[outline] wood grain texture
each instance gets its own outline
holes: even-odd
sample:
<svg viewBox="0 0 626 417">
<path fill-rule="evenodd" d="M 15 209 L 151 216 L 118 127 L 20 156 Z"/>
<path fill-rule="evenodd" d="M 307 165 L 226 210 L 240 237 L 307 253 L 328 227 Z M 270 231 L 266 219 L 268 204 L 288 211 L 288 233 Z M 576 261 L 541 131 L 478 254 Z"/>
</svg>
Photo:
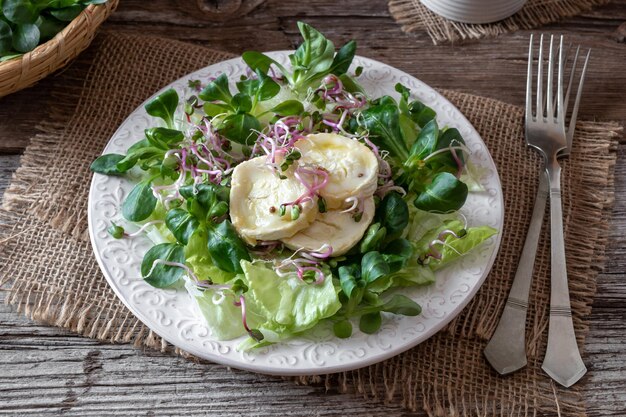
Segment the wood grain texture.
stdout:
<svg viewBox="0 0 626 417">
<path fill-rule="evenodd" d="M 280 379 L 231 370 L 219 365 L 193 363 L 180 358 L 121 345 L 111 345 L 80 337 L 56 328 L 32 323 L 2 304 L 0 308 L 0 415 L 66 415 L 75 416 L 127 415 L 294 416 L 306 415 L 329 416 L 349 414 L 396 417 L 410 414 L 397 407 L 387 407 L 364 401 L 357 395 L 345 395 L 325 391 L 324 387 L 300 387 Z M 235 53 L 250 49 L 272 50 L 294 48 L 298 38 L 295 22 L 303 19 L 325 32 L 339 44 L 353 38 L 359 42 L 359 53 L 401 68 L 431 85 L 492 97 L 519 105 L 523 104 L 528 32 L 523 31 L 466 45 L 433 46 L 427 35 L 406 36 L 389 16 L 385 1 L 359 1 L 311 0 L 306 2 L 266 1 L 247 15 L 222 23 L 211 21 L 199 11 L 196 1 L 166 0 L 125 0 L 105 26 L 105 30 L 146 33 L 188 41 Z M 626 416 L 626 237 L 626 142 L 620 146 L 616 175 L 616 198 L 605 271 L 598 279 L 598 291 L 590 321 L 590 332 L 585 345 L 585 357 L 590 373 L 584 378 L 589 416 Z M 626 44 L 623 40 L 626 17 L 626 0 L 615 0 L 605 7 L 541 28 L 544 33 L 564 34 L 572 41 L 594 49 L 579 118 L 626 121 Z M 0 100 L 0 196 L 19 163 L 19 154 L 36 130 L 36 125 L 46 110 L 43 105 L 48 97 L 53 78 L 48 78 L 36 86 Z"/>
</svg>

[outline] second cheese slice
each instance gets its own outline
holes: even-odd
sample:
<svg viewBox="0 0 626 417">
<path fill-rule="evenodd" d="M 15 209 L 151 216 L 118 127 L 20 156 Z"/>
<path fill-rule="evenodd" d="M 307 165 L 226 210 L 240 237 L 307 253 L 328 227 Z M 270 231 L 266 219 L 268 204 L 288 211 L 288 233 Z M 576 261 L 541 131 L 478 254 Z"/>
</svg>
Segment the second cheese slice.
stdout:
<svg viewBox="0 0 626 417">
<path fill-rule="evenodd" d="M 333 249 L 332 256 L 339 256 L 344 254 L 354 246 L 363 236 L 374 216 L 375 210 L 375 206 L 373 197 L 369 197 L 364 200 L 363 207 L 363 214 L 359 222 L 355 221 L 354 217 L 354 213 L 343 213 L 339 210 L 330 210 L 324 213 L 320 213 L 316 219 L 310 226 L 291 237 L 282 239 L 283 243 L 289 248 L 293 250 L 303 249 L 309 251 L 319 251 L 325 244 L 330 245 Z"/>
</svg>

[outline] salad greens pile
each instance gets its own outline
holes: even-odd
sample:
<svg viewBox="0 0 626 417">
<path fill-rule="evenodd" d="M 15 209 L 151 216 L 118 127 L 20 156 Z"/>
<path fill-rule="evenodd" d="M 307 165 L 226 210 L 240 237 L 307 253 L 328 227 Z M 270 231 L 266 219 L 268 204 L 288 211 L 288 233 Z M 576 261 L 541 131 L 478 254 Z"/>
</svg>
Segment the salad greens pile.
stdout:
<svg viewBox="0 0 626 417">
<path fill-rule="evenodd" d="M 92 163 L 91 170 L 104 175 L 125 175 L 131 171 L 143 175 L 121 205 L 122 218 L 113 219 L 108 232 L 115 238 L 129 238 L 146 233 L 155 244 L 145 255 L 140 269 L 144 280 L 157 288 L 185 287 L 198 306 L 215 338 L 230 339 L 247 334 L 242 349 L 280 341 L 301 333 L 323 321 L 331 322 L 337 338 L 351 337 L 354 322 L 364 334 L 378 331 L 387 313 L 414 316 L 421 313 L 420 305 L 394 289 L 434 283 L 435 271 L 457 260 L 497 232 L 488 226 L 469 227 L 459 210 L 465 203 L 470 188 L 477 187 L 470 175 L 469 151 L 457 129 L 438 126 L 435 111 L 414 98 L 406 87 L 397 83 L 398 100 L 388 95 L 371 99 L 357 81 L 363 69 L 350 70 L 357 44 L 350 40 L 335 53 L 335 44 L 309 25 L 297 23 L 304 41 L 290 57 L 290 69 L 263 53 L 251 51 L 242 55 L 250 70 L 238 80 L 229 80 L 225 73 L 211 80 L 191 80 L 182 100 L 173 88 L 161 93 L 144 106 L 148 114 L 161 120 L 162 124 L 145 130 L 145 135 L 124 154 L 105 154 Z M 281 180 L 302 156 L 294 144 L 309 134 L 322 132 L 336 133 L 366 145 L 379 160 L 374 219 L 359 242 L 343 256 L 333 256 L 331 247 L 324 245 L 318 251 L 290 250 L 279 241 L 258 241 L 253 248 L 244 242 L 229 217 L 231 177 L 236 165 L 262 155 Z M 278 215 L 283 216 L 289 204 L 293 221 L 300 215 L 300 201 L 315 200 L 320 214 L 326 211 L 325 201 L 318 193 L 323 184 L 307 185 L 307 194 L 295 202 L 281 204 Z M 355 223 L 361 220 L 360 198 L 353 198 L 351 210 Z M 316 170 L 327 178 L 329 174 L 321 168 Z"/>
<path fill-rule="evenodd" d="M 81 13 L 84 8 L 91 4 L 104 4 L 107 0 L 0 0 L 0 62 L 17 57 L 32 50 L 41 43 L 51 39 Z"/>
</svg>

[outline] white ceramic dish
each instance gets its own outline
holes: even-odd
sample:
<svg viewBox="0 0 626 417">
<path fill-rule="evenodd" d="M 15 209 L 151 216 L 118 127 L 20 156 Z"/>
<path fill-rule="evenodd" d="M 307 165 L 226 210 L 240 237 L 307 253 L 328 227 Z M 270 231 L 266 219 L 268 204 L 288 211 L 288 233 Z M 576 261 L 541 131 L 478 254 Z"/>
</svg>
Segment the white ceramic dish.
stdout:
<svg viewBox="0 0 626 417">
<path fill-rule="evenodd" d="M 464 23 L 479 24 L 490 23 L 502 20 L 514 14 L 521 9 L 527 0 L 420 0 L 424 5 L 432 11 L 448 19 Z"/>
<path fill-rule="evenodd" d="M 241 340 L 219 341 L 212 338 L 199 313 L 195 311 L 192 301 L 184 290 L 163 290 L 154 288 L 143 281 L 139 270 L 142 257 L 152 244 L 147 238 L 113 240 L 106 232 L 112 218 L 117 217 L 123 200 L 134 184 L 132 179 L 95 174 L 93 179 L 89 197 L 89 230 L 95 255 L 106 278 L 117 295 L 140 320 L 169 342 L 197 356 L 237 368 L 270 374 L 289 375 L 323 374 L 359 368 L 394 356 L 428 339 L 457 315 L 476 293 L 490 270 L 501 242 L 499 233 L 470 255 L 437 273 L 437 282 L 429 287 L 407 289 L 402 291 L 422 305 L 423 313 L 416 317 L 387 315 L 378 334 L 365 335 L 357 329 L 350 339 L 339 339 L 334 336 L 331 327 L 323 324 L 301 337 L 253 351 L 241 352 L 236 349 Z M 371 59 L 356 56 L 354 65 L 364 66 L 360 81 L 371 96 L 395 95 L 394 86 L 398 81 L 410 88 L 416 97 L 435 110 L 440 124 L 458 128 L 472 151 L 471 160 L 485 169 L 480 181 L 486 191 L 470 194 L 463 211 L 471 225 L 489 225 L 501 231 L 504 217 L 501 185 L 494 163 L 482 139 L 460 111 L 433 89 L 408 74 Z M 155 125 L 156 120 L 148 116 L 142 105 L 133 112 L 118 129 L 105 149 L 105 153 L 124 153 L 131 144 L 142 138 L 144 129 Z M 207 67 L 177 80 L 162 90 L 173 87 L 182 92 L 190 79 L 204 79 L 226 73 L 232 81 L 245 72 L 245 65 L 239 57 Z M 286 50 L 269 54 L 279 61 L 288 62 Z"/>
</svg>

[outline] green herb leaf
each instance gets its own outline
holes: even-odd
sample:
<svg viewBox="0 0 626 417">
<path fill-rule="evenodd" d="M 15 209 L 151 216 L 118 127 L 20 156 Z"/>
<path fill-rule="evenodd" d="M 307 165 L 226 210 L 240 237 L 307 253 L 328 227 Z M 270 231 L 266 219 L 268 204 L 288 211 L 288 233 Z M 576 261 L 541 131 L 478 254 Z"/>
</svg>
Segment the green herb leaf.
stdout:
<svg viewBox="0 0 626 417">
<path fill-rule="evenodd" d="M 381 306 L 381 311 L 408 316 L 416 316 L 421 314 L 421 306 L 414 301 L 404 295 L 396 294 L 388 301 Z"/>
<path fill-rule="evenodd" d="M 247 51 L 242 54 L 242 58 L 251 69 L 256 72 L 257 70 L 262 72 L 263 74 L 267 74 L 271 65 L 276 63 L 276 61 L 269 57 L 259 52 L 253 51 Z"/>
<path fill-rule="evenodd" d="M 116 154 L 106 154 L 99 157 L 91 164 L 90 168 L 92 172 L 94 172 L 106 175 L 121 175 L 122 173 L 117 168 L 117 163 L 124 159 L 124 155 Z"/>
<path fill-rule="evenodd" d="M 165 219 L 165 223 L 167 227 L 178 241 L 184 245 L 187 245 L 192 234 L 195 232 L 199 225 L 199 221 L 195 217 L 185 210 L 180 208 L 175 208 L 168 211 Z"/>
<path fill-rule="evenodd" d="M 144 131 L 146 137 L 149 143 L 153 146 L 164 150 L 168 150 L 169 148 L 178 144 L 184 139 L 184 134 L 178 130 L 161 127 L 156 127 L 150 128 Z"/>
<path fill-rule="evenodd" d="M 382 324 L 382 315 L 378 312 L 374 312 L 372 313 L 364 314 L 360 319 L 359 328 L 363 333 L 370 334 L 376 333 L 380 328 Z"/>
<path fill-rule="evenodd" d="M 333 328 L 334 335 L 340 338 L 347 338 L 351 337 L 353 329 L 352 328 L 352 324 L 347 320 L 344 320 L 334 323 Z"/>
<path fill-rule="evenodd" d="M 45 15 L 41 15 L 39 20 L 36 23 L 39 28 L 40 32 L 40 42 L 43 42 L 53 38 L 56 34 L 62 30 L 67 26 L 67 22 L 62 22 L 55 18 Z"/>
<path fill-rule="evenodd" d="M 149 115 L 160 118 L 165 121 L 167 127 L 172 128 L 174 124 L 174 117 L 179 101 L 179 97 L 175 89 L 170 88 L 156 97 L 145 105 L 145 109 Z"/>
<path fill-rule="evenodd" d="M 336 54 L 334 58 L 331 66 L 329 70 L 329 73 L 339 76 L 347 72 L 354 58 L 356 51 L 357 46 L 356 41 L 352 40 L 342 46 Z"/>
<path fill-rule="evenodd" d="M 468 189 L 467 185 L 460 181 L 453 175 L 447 172 L 442 172 L 435 175 L 431 183 L 427 185 L 425 190 L 415 199 L 414 203 L 416 207 L 422 210 L 431 212 L 444 213 L 455 211 L 460 209 L 465 202 L 468 194 Z"/>
<path fill-rule="evenodd" d="M 159 264 L 153 267 L 155 260 L 161 260 L 169 262 L 185 263 L 184 247 L 178 244 L 170 243 L 164 243 L 152 247 L 144 256 L 141 266 L 141 273 L 147 283 L 157 288 L 165 288 L 171 286 L 177 282 L 184 273 L 184 269 L 174 266 L 170 266 Z"/>
<path fill-rule="evenodd" d="M 411 119 L 421 127 L 423 128 L 426 124 L 435 119 L 436 113 L 433 109 L 416 100 L 409 104 L 409 111 Z"/>
<path fill-rule="evenodd" d="M 18 24 L 15 29 L 13 33 L 13 47 L 16 51 L 24 53 L 28 52 L 34 49 L 39 43 L 40 35 L 39 28 L 34 24 Z"/>
<path fill-rule="evenodd" d="M 238 93 L 232 98 L 231 105 L 237 113 L 238 112 L 245 113 L 250 111 L 252 108 L 252 101 L 249 95 L 245 93 Z"/>
<path fill-rule="evenodd" d="M 381 223 L 372 223 L 368 228 L 364 236 L 361 241 L 359 248 L 361 253 L 366 253 L 371 251 L 378 250 L 382 244 L 387 234 L 387 231 L 385 227 L 381 227 Z"/>
<path fill-rule="evenodd" d="M 397 105 L 389 103 L 383 104 L 382 103 L 386 101 L 381 99 L 381 104 L 369 108 L 361 113 L 363 126 L 368 130 L 372 138 L 395 157 L 404 162 L 408 157 L 409 153 L 399 125 L 399 111 Z"/>
<path fill-rule="evenodd" d="M 338 272 L 340 282 L 340 286 L 344 294 L 349 298 L 352 296 L 353 291 L 357 286 L 357 282 L 360 277 L 360 271 L 357 265 L 352 264 L 339 267 Z"/>
<path fill-rule="evenodd" d="M 122 204 L 122 214 L 128 221 L 139 222 L 145 220 L 150 216 L 156 207 L 157 199 L 154 197 L 151 186 L 151 180 L 147 180 L 139 183 L 133 188 Z"/>
<path fill-rule="evenodd" d="M 226 113 L 232 111 L 232 107 L 226 104 L 218 103 L 205 102 L 203 105 L 203 109 L 207 116 L 214 117 L 220 114 Z"/>
<path fill-rule="evenodd" d="M 422 160 L 427 156 L 436 150 L 439 134 L 439 129 L 436 121 L 434 118 L 423 127 L 411 149 L 410 155 L 412 160 Z"/>
<path fill-rule="evenodd" d="M 255 136 L 253 130 L 260 131 L 262 127 L 258 119 L 248 113 L 242 113 L 238 114 L 232 114 L 224 118 L 224 119 L 218 131 L 227 138 L 235 142 L 246 145 L 250 145 L 254 140 Z"/>
<path fill-rule="evenodd" d="M 230 103 L 232 96 L 229 87 L 229 83 L 227 75 L 223 73 L 219 76 L 213 81 L 208 84 L 198 95 L 202 100 L 209 101 L 221 101 L 225 103 Z"/>
<path fill-rule="evenodd" d="M 256 97 L 257 101 L 266 101 L 276 96 L 280 91 L 280 85 L 276 83 L 273 79 L 257 69 L 256 71 L 257 75 L 257 79 L 250 79 L 241 81 L 236 84 L 239 91 L 247 94 L 251 97 Z"/>
<path fill-rule="evenodd" d="M 385 246 L 383 257 L 389 266 L 391 273 L 394 273 L 405 267 L 409 260 L 413 254 L 413 249 L 411 243 L 406 239 L 400 238 L 392 241 Z"/>
<path fill-rule="evenodd" d="M 409 210 L 407 204 L 398 192 L 389 192 L 376 209 L 376 220 L 387 230 L 387 236 L 393 237 L 401 234 L 408 224 L 409 220 Z"/>
<path fill-rule="evenodd" d="M 300 101 L 296 100 L 288 100 L 279 104 L 271 109 L 271 111 L 280 116 L 285 116 L 298 115 L 304 112 L 304 106 Z"/>
<path fill-rule="evenodd" d="M 390 273 L 390 269 L 388 265 L 381 254 L 377 251 L 373 251 L 365 254 L 361 261 L 361 273 L 364 281 L 369 284 L 374 282 L 378 279 Z"/>
<path fill-rule="evenodd" d="M 227 220 L 215 226 L 210 226 L 208 230 L 208 241 L 207 246 L 213 262 L 216 266 L 225 271 L 230 272 L 243 273 L 240 263 L 241 260 L 245 260 L 250 261 L 250 256 L 245 245 L 230 222 Z"/>
</svg>

